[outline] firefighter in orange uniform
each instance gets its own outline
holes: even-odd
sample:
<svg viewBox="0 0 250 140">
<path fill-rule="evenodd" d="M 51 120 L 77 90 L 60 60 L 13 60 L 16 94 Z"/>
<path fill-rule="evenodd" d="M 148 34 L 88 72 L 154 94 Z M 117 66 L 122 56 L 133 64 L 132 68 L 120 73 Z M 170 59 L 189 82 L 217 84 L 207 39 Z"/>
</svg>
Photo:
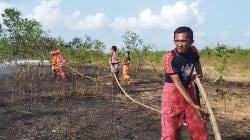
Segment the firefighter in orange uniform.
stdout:
<svg viewBox="0 0 250 140">
<path fill-rule="evenodd" d="M 57 62 L 57 66 L 56 67 L 58 75 L 61 79 L 65 80 L 66 78 L 65 73 L 63 67 L 66 61 L 65 60 L 62 54 L 61 54 L 59 49 L 58 48 L 56 52 L 57 54 L 57 60 L 56 58 Z"/>
<path fill-rule="evenodd" d="M 57 61 L 56 63 L 57 59 L 57 57 L 56 50 L 53 50 L 51 53 L 52 58 L 51 59 L 51 69 L 53 73 L 54 77 L 58 76 L 57 75 L 56 66 Z"/>
</svg>

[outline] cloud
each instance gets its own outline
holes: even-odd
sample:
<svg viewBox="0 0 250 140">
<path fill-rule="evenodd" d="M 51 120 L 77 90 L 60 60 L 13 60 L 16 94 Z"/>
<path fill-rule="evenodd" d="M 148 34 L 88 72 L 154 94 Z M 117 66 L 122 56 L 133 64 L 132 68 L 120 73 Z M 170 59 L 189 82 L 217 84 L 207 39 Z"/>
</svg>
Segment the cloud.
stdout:
<svg viewBox="0 0 250 140">
<path fill-rule="evenodd" d="M 204 18 L 198 8 L 200 3 L 200 0 L 190 3 L 185 2 L 187 1 L 179 1 L 172 5 L 163 5 L 159 13 L 154 13 L 150 8 L 142 10 L 137 16 L 133 17 L 117 17 L 112 20 L 109 20 L 108 16 L 101 12 L 97 12 L 96 14 L 90 15 L 82 16 L 80 11 L 75 11 L 68 15 L 63 15 L 59 7 L 61 0 L 42 0 L 39 4 L 33 8 L 32 13 L 27 16 L 30 18 L 32 18 L 42 23 L 43 26 L 48 29 L 51 29 L 59 26 L 57 25 L 62 25 L 72 30 L 81 31 L 86 31 L 86 30 L 90 31 L 97 30 L 101 28 L 112 28 L 116 30 L 137 30 L 137 31 L 145 29 L 168 29 L 183 25 L 191 26 L 192 25 L 202 24 L 204 22 Z"/>
<path fill-rule="evenodd" d="M 10 8 L 14 6 L 12 5 L 4 2 L 0 2 L 0 22 L 2 25 L 3 20 L 1 15 L 4 11 L 6 8 Z"/>
<path fill-rule="evenodd" d="M 78 31 L 89 30 L 95 30 L 100 28 L 104 26 L 108 21 L 106 15 L 102 13 L 97 13 L 94 15 L 87 15 L 86 17 L 82 18 L 81 19 L 81 15 L 80 11 L 76 11 L 69 15 L 63 15 L 59 7 L 61 0 L 42 0 L 38 5 L 34 7 L 32 13 L 27 16 L 28 18 L 37 20 L 37 21 L 41 22 L 44 27 L 49 29 L 54 28 L 59 26 L 57 25 L 62 25 L 74 30 L 80 30 Z"/>
<path fill-rule="evenodd" d="M 26 17 L 40 21 L 45 28 L 52 28 L 56 26 L 58 24 L 62 22 L 64 18 L 60 11 L 60 9 L 58 7 L 61 2 L 61 0 L 42 0 L 39 5 L 35 6 L 33 9 L 32 14 L 30 14 Z"/>
<path fill-rule="evenodd" d="M 165 5 L 161 7 L 161 10 L 159 14 L 154 14 L 151 9 L 146 9 L 140 12 L 138 16 L 139 17 L 130 17 L 126 18 L 122 17 L 117 17 L 115 18 L 113 23 L 111 23 L 111 27 L 118 29 L 124 30 L 131 29 L 152 29 L 167 29 L 183 25 L 195 25 L 200 24 L 204 22 L 204 18 L 200 11 L 199 12 L 198 8 L 200 1 L 196 1 L 190 4 L 189 4 L 184 1 L 180 1 L 172 5 Z"/>
<path fill-rule="evenodd" d="M 97 13 L 94 15 L 89 15 L 81 19 L 81 15 L 80 11 L 74 11 L 70 17 L 69 17 L 67 21 L 70 21 L 67 24 L 68 27 L 74 30 L 82 31 L 85 30 L 95 30 L 106 26 L 107 24 L 108 26 L 108 19 L 106 15 L 102 13 Z"/>
</svg>

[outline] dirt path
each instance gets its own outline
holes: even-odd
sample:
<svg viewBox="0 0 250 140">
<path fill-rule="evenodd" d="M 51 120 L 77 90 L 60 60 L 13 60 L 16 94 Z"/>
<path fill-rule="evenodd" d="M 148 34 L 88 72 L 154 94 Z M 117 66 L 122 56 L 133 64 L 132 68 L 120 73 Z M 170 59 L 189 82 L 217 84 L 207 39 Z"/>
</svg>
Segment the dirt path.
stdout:
<svg viewBox="0 0 250 140">
<path fill-rule="evenodd" d="M 118 90 L 112 90 L 109 78 L 96 82 L 73 75 L 69 81 L 65 82 L 58 81 L 50 77 L 51 73 L 48 67 L 43 67 L 39 69 L 33 67 L 27 75 L 29 69 L 25 71 L 20 70 L 16 76 L 1 76 L 0 85 L 0 139 L 45 139 L 47 140 L 62 139 L 111 140 L 109 139 L 120 140 L 127 140 L 131 139 L 136 140 L 154 140 L 160 139 L 160 115 L 136 105 L 120 94 Z M 236 83 L 227 83 L 219 85 L 205 80 L 204 85 L 207 91 L 212 104 L 221 129 L 223 139 L 229 140 L 240 139 L 249 139 L 250 135 L 250 123 L 249 101 L 249 96 L 250 86 Z M 145 71 L 142 75 L 136 75 L 132 84 L 126 88 L 130 95 L 134 98 L 146 104 L 154 107 L 160 110 L 162 80 L 154 76 L 149 76 L 150 72 Z M 85 67 L 78 70 L 91 76 L 95 76 L 96 72 L 95 68 L 91 67 Z M 189 139 L 186 128 L 184 126 L 183 135 L 183 139 Z M 108 70 L 102 70 L 99 74 L 104 75 L 108 73 Z M 213 139 L 211 128 L 208 126 L 210 138 Z M 144 75 L 147 75 L 147 79 L 145 79 Z M 226 98 L 221 98 L 222 94 Z M 226 103 L 226 113 L 224 103 Z"/>
</svg>

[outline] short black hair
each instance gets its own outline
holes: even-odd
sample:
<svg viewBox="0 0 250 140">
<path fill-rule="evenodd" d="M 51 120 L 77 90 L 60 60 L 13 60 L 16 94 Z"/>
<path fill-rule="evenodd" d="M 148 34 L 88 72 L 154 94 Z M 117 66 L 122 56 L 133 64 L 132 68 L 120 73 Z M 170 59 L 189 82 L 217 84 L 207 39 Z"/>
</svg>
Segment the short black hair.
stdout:
<svg viewBox="0 0 250 140">
<path fill-rule="evenodd" d="M 117 49 L 118 48 L 114 45 L 113 47 L 112 45 L 112 50 L 116 51 Z"/>
<path fill-rule="evenodd" d="M 174 36 L 176 33 L 182 33 L 187 32 L 190 40 L 193 40 L 193 32 L 191 28 L 186 26 L 180 26 L 182 27 L 178 27 L 174 32 Z"/>
<path fill-rule="evenodd" d="M 130 51 L 126 51 L 127 54 L 130 55 Z"/>
</svg>

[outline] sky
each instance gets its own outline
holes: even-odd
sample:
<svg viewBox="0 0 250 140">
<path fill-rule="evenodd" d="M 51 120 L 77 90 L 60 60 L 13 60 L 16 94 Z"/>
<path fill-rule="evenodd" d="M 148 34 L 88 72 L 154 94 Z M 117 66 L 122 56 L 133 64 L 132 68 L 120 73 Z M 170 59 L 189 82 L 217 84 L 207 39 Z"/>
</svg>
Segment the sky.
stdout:
<svg viewBox="0 0 250 140">
<path fill-rule="evenodd" d="M 235 47 L 239 46 L 242 48 L 250 48 L 250 19 L 247 15 L 250 13 L 249 4 L 250 6 L 250 1 L 242 0 L 237 1 L 233 0 L 158 0 L 156 1 L 150 0 L 68 0 L 0 0 L 0 14 L 7 8 L 14 7 L 22 13 L 22 16 L 39 21 L 42 25 L 44 30 L 48 31 L 51 36 L 63 38 L 66 41 L 70 41 L 74 37 L 80 37 L 84 38 L 84 34 L 104 42 L 107 48 L 113 45 L 116 45 L 120 48 L 124 46 L 122 36 L 126 30 L 132 31 L 137 33 L 143 39 L 144 43 L 153 45 L 153 50 L 169 50 L 174 48 L 173 37 L 173 33 L 176 28 L 180 26 L 188 26 L 192 28 L 194 32 L 194 43 L 197 48 L 200 49 L 210 46 L 214 46 L 218 43 L 224 44 Z M 2 21 L 2 17 L 0 17 L 0 24 Z"/>
</svg>

